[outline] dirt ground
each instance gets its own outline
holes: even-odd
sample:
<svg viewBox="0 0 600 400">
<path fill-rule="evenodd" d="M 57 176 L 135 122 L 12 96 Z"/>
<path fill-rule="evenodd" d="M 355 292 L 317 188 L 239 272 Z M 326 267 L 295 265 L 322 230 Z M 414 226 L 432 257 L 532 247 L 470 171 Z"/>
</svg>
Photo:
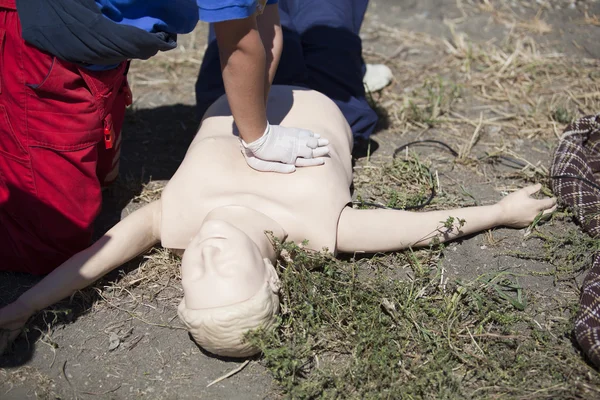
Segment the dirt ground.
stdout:
<svg viewBox="0 0 600 400">
<path fill-rule="evenodd" d="M 384 120 L 371 145 L 371 154 L 356 161 L 357 194 L 372 200 L 388 201 L 372 191 L 366 169 L 390 161 L 395 148 L 414 139 L 439 139 L 463 153 L 465 162 L 457 163 L 444 150 L 421 148 L 415 150 L 438 176 L 441 199 L 434 208 L 489 203 L 513 187 L 541 179 L 548 168 L 557 134 L 566 126 L 552 111 L 562 110 L 575 116 L 600 112 L 600 76 L 562 76 L 545 88 L 546 105 L 541 97 L 523 103 L 509 91 L 486 91 L 476 97 L 471 89 L 489 85 L 473 83 L 483 71 L 474 69 L 469 85 L 462 83 L 462 95 L 448 99 L 431 77 L 440 75 L 452 83 L 466 72 L 445 66 L 442 61 L 469 48 L 466 42 L 489 49 L 500 49 L 511 37 L 534 55 L 554 55 L 548 59 L 574 60 L 587 71 L 600 71 L 600 1 L 568 0 L 509 1 L 493 0 L 372 0 L 361 34 L 365 58 L 370 63 L 385 63 L 393 70 L 395 82 L 374 98 Z M 97 285 L 97 290 L 86 291 L 49 312 L 39 316 L 26 336 L 18 339 L 14 353 L 0 358 L 0 399 L 132 399 L 225 399 L 278 398 L 280 392 L 260 359 L 253 360 L 240 372 L 208 388 L 207 384 L 242 365 L 239 360 L 225 360 L 207 356 L 191 341 L 176 317 L 176 308 L 183 291 L 176 280 L 164 277 L 148 278 L 148 259 L 141 256 Z M 195 111 L 194 85 L 206 42 L 206 26 L 200 25 L 195 32 L 182 38 L 178 49 L 145 62 L 133 62 L 130 77 L 135 102 L 125 121 L 120 181 L 104 195 L 105 205 L 97 227 L 100 233 L 120 219 L 122 213 L 155 195 L 175 171 L 197 129 L 198 119 Z M 544 319 L 543 307 L 571 306 L 577 303 L 579 274 L 575 279 L 557 284 L 555 268 L 545 257 L 521 257 L 515 253 L 540 254 L 545 251 L 541 242 L 525 240 L 523 231 L 499 229 L 454 243 L 444 250 L 442 264 L 450 278 L 471 279 L 491 271 L 509 271 L 519 276 L 520 285 L 540 300 L 533 307 L 540 311 L 540 325 L 552 323 Z M 0 305 L 11 301 L 37 281 L 29 276 L 1 273 L 0 278 Z M 431 113 L 441 123 L 430 123 L 426 115 L 406 117 L 411 109 L 401 102 L 411 93 L 424 90 L 430 90 L 417 100 L 438 93 L 437 111 L 418 106 L 412 112 Z M 479 158 L 501 149 L 528 166 L 517 169 L 491 163 L 476 164 L 467 160 Z M 559 233 L 578 229 L 568 220 L 552 222 L 546 233 Z M 154 251 L 154 265 L 169 265 L 176 262 L 167 252 Z M 564 79 L 580 80 L 584 83 L 567 87 Z M 499 74 L 513 67 L 509 60 Z M 505 93 L 506 101 L 498 100 L 499 93 Z M 536 91 L 534 81 L 528 88 Z"/>
</svg>

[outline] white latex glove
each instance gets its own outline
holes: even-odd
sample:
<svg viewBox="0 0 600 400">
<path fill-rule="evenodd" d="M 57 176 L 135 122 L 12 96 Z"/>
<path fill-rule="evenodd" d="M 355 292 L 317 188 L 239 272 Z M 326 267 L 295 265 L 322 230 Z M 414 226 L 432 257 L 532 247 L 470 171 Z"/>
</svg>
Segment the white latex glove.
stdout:
<svg viewBox="0 0 600 400">
<path fill-rule="evenodd" d="M 256 170 L 264 172 L 292 173 L 298 167 L 322 165 L 325 161 L 323 156 L 329 154 L 328 139 L 321 139 L 319 135 L 307 130 L 268 124 L 262 137 L 250 143 L 246 143 L 242 140 L 242 151 L 249 166 Z"/>
</svg>

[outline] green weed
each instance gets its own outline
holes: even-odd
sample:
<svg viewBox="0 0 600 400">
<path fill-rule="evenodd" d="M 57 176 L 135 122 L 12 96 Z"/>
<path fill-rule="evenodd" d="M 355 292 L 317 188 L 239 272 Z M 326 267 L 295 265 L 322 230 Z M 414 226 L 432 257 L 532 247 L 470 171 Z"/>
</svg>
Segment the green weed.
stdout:
<svg viewBox="0 0 600 400">
<path fill-rule="evenodd" d="M 412 278 L 403 279 L 393 278 L 395 271 L 376 262 L 359 271 L 355 260 L 341 261 L 326 253 L 308 252 L 292 244 L 278 244 L 286 256 L 278 265 L 282 286 L 282 313 L 278 328 L 273 332 L 253 332 L 248 338 L 263 350 L 263 364 L 270 370 L 285 397 L 297 399 L 320 398 L 402 399 L 429 398 L 562 398 L 576 396 L 589 397 L 600 380 L 573 350 L 570 337 L 571 323 L 569 317 L 558 320 L 549 331 L 542 328 L 527 311 L 534 296 L 527 296 L 516 277 L 504 273 L 483 276 L 471 282 L 444 281 L 439 259 L 441 249 L 437 247 L 402 254 L 402 263 L 410 266 Z M 577 384 L 572 381 L 572 376 L 578 376 Z"/>
</svg>

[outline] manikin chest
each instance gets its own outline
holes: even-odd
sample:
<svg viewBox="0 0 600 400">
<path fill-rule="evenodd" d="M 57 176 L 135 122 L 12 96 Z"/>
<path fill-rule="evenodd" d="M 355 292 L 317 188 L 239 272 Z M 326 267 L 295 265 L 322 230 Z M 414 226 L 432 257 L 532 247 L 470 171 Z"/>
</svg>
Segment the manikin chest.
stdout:
<svg viewBox="0 0 600 400">
<path fill-rule="evenodd" d="M 324 248 L 334 251 L 339 215 L 350 199 L 346 174 L 335 153 L 323 166 L 302 168 L 291 174 L 257 172 L 248 167 L 240 151 L 238 138 L 226 136 L 205 138 L 194 142 L 180 168 L 164 190 L 162 197 L 161 239 L 164 247 L 184 249 L 200 228 L 207 214 L 216 208 L 234 205 L 248 207 L 260 212 L 277 221 L 288 234 L 288 239 L 299 243 L 308 239 L 308 247 L 317 250 Z"/>
<path fill-rule="evenodd" d="M 224 96 L 211 106 L 180 167 L 163 192 L 162 204 L 161 236 L 163 247 L 185 249 L 191 239 L 199 230 L 207 214 L 216 208 L 234 205 L 248 207 L 265 214 L 278 223 L 288 233 L 288 240 L 296 242 L 308 241 L 308 247 L 317 250 L 327 247 L 331 251 L 335 251 L 338 219 L 343 209 L 351 199 L 349 189 L 351 181 L 351 131 L 344 117 L 334 103 L 322 94 L 304 89 L 274 85 L 271 90 L 267 109 L 269 121 L 286 126 L 291 126 L 310 130 L 329 140 L 330 154 L 322 166 L 299 168 L 292 174 L 258 172 L 249 167 L 241 153 L 239 139 L 233 135 L 233 117 Z"/>
</svg>

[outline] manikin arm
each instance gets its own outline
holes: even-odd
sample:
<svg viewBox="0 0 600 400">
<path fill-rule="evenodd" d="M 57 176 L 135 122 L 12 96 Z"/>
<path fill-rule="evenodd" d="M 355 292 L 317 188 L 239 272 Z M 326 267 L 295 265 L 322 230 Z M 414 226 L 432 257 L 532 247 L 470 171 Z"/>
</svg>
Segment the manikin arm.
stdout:
<svg viewBox="0 0 600 400">
<path fill-rule="evenodd" d="M 556 198 L 537 200 L 529 197 L 541 188 L 540 184 L 524 188 L 509 195 L 494 205 L 427 212 L 413 212 L 393 210 L 361 210 L 346 208 L 341 214 L 338 226 L 337 247 L 338 252 L 381 252 L 399 250 L 411 247 L 425 246 L 435 241 L 444 242 L 497 226 L 520 228 L 528 226 L 540 213 L 549 214 L 556 208 Z"/>
<path fill-rule="evenodd" d="M 9 342 L 17 336 L 21 328 L 31 315 L 69 296 L 78 290 L 88 286 L 107 273 L 143 252 L 159 241 L 159 233 L 161 204 L 160 200 L 147 205 L 128 216 L 116 225 L 91 246 L 73 256 L 22 295 L 13 303 L 0 310 L 0 335 L 0 355 Z"/>
</svg>

